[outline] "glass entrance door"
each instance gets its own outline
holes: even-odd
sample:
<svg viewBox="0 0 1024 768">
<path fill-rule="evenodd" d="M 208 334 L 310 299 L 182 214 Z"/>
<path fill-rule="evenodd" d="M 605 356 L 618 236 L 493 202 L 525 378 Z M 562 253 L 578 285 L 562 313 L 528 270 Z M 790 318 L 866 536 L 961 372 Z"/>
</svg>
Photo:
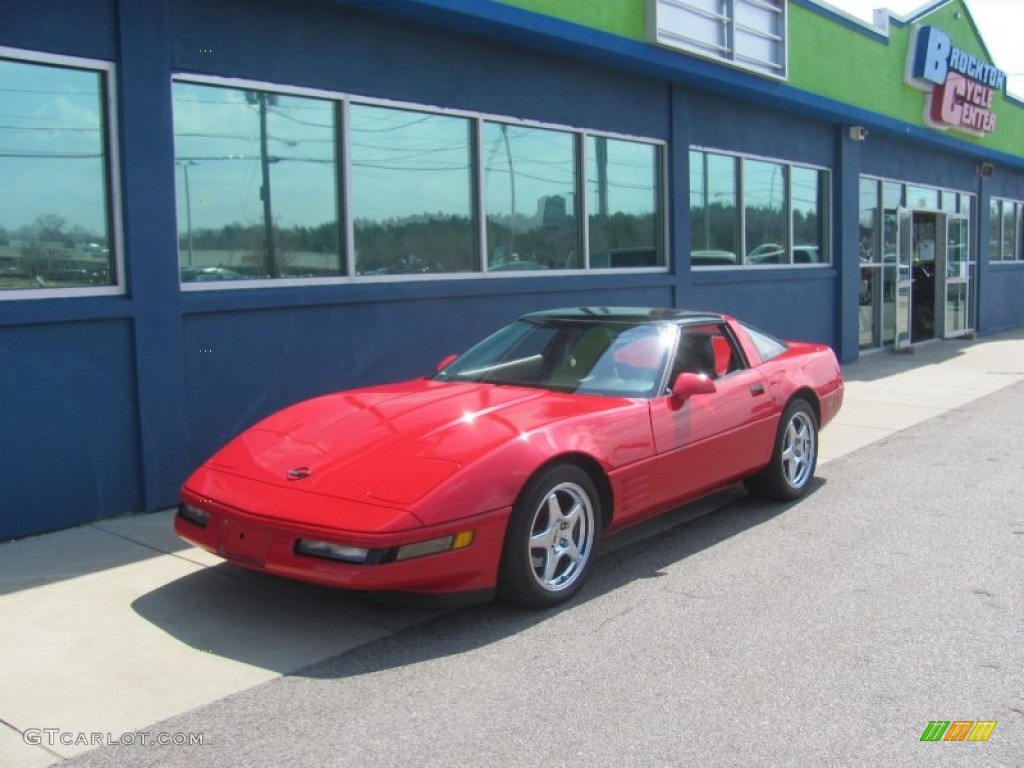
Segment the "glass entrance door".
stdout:
<svg viewBox="0 0 1024 768">
<path fill-rule="evenodd" d="M 945 228 L 945 248 L 941 249 L 939 254 L 940 260 L 936 267 L 937 274 L 942 277 L 943 282 L 938 293 L 939 309 L 937 320 L 942 323 L 942 334 L 944 338 L 961 336 L 972 330 L 971 311 L 971 281 L 974 266 L 970 256 L 969 218 L 963 215 L 951 215 L 946 217 Z"/>
<path fill-rule="evenodd" d="M 909 346 L 910 340 L 913 281 L 911 263 L 913 247 L 913 213 L 908 209 L 901 208 L 898 212 L 896 260 L 895 313 L 895 331 L 894 347 L 898 349 Z"/>
<path fill-rule="evenodd" d="M 968 334 L 976 327 L 978 298 L 973 279 L 977 256 L 973 235 L 974 197 L 967 193 L 921 187 L 861 176 L 859 202 L 859 345 L 862 350 L 889 346 L 899 348 L 933 339 Z"/>
</svg>

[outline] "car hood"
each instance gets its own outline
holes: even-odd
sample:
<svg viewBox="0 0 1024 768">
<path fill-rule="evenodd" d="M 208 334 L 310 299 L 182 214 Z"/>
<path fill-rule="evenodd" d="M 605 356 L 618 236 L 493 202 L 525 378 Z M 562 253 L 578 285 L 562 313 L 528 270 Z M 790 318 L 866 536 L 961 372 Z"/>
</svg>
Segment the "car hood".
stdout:
<svg viewBox="0 0 1024 768">
<path fill-rule="evenodd" d="M 209 469 L 283 487 L 345 499 L 407 507 L 467 465 L 509 441 L 559 420 L 624 406 L 623 399 L 570 395 L 518 387 L 486 384 L 437 382 L 425 380 L 338 393 L 306 401 L 274 414 L 237 437 L 206 462 Z"/>
</svg>

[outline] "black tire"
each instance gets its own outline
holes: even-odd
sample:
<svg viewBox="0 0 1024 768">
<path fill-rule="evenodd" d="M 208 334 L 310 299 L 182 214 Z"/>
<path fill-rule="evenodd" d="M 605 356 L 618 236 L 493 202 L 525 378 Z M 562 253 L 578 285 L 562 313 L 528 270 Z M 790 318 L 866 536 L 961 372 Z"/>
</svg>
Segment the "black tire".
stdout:
<svg viewBox="0 0 1024 768">
<path fill-rule="evenodd" d="M 545 608 L 560 604 L 571 598 L 583 584 L 593 565 L 596 547 L 602 530 L 602 514 L 600 498 L 593 480 L 584 470 L 574 464 L 556 464 L 541 471 L 527 482 L 513 508 L 506 533 L 498 580 L 498 595 L 503 599 L 526 607 Z"/>
<path fill-rule="evenodd" d="M 790 501 L 801 497 L 806 491 L 814 475 L 818 452 L 818 425 L 814 410 L 806 400 L 798 398 L 789 402 L 780 419 L 770 462 L 762 471 L 744 481 L 747 490 L 757 497 L 779 501 Z"/>
</svg>

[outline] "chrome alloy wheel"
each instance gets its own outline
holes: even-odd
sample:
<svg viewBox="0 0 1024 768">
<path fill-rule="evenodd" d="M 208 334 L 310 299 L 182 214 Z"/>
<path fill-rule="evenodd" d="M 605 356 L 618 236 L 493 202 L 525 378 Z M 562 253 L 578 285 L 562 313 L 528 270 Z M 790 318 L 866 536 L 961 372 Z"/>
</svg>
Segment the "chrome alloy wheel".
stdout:
<svg viewBox="0 0 1024 768">
<path fill-rule="evenodd" d="M 596 532 L 593 506 L 587 493 L 577 483 L 563 482 L 551 488 L 538 505 L 533 517 L 529 542 L 529 556 L 535 581 L 538 586 L 549 592 L 558 592 L 571 588 L 583 573 L 592 553 Z"/>
<path fill-rule="evenodd" d="M 791 488 L 798 489 L 807 483 L 815 466 L 816 446 L 816 432 L 812 417 L 802 410 L 797 410 L 793 415 L 786 427 L 781 456 L 782 466 L 786 481 Z"/>
</svg>

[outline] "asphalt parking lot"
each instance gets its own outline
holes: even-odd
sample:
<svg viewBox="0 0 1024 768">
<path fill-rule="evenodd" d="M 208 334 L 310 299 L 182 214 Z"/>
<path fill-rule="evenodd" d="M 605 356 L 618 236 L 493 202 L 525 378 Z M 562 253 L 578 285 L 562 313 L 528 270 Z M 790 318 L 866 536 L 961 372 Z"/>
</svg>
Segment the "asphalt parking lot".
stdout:
<svg viewBox="0 0 1024 768">
<path fill-rule="evenodd" d="M 823 466 L 810 496 L 795 505 L 767 505 L 730 490 L 610 544 L 579 599 L 559 611 L 532 614 L 496 603 L 451 613 L 375 609 L 326 590 L 240 572 L 169 538 L 167 513 L 102 523 L 0 546 L 3 687 L 0 691 L 0 763 L 10 765 L 180 765 L 203 764 L 352 765 L 1019 765 L 1024 748 L 1024 510 L 1019 495 L 1024 434 L 1024 332 L 972 342 L 938 342 L 912 355 L 875 355 L 847 369 L 848 401 L 837 422 L 822 434 Z M 920 742 L 923 731 L 934 720 L 998 722 L 987 742 Z M 174 744 L 142 744 L 162 736 Z"/>
</svg>

